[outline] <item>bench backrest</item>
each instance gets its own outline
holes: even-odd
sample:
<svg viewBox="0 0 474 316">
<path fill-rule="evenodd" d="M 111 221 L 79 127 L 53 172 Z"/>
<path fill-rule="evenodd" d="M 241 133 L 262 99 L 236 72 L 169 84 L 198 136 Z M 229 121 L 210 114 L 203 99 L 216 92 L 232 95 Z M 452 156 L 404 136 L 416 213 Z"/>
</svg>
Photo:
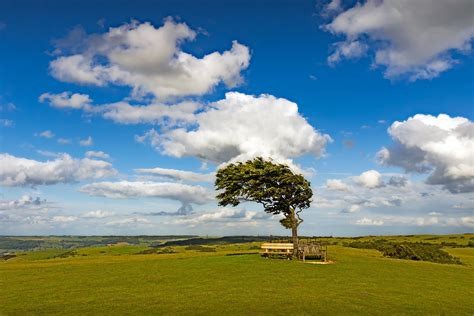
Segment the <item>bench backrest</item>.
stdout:
<svg viewBox="0 0 474 316">
<path fill-rule="evenodd" d="M 306 253 L 304 254 L 319 255 L 323 254 L 325 250 L 323 248 L 321 244 L 310 243 L 308 244 L 303 244 L 299 245 L 299 251 Z"/>
<path fill-rule="evenodd" d="M 291 243 L 263 243 L 261 246 L 262 249 L 275 249 L 292 250 L 293 248 L 293 244 Z"/>
</svg>

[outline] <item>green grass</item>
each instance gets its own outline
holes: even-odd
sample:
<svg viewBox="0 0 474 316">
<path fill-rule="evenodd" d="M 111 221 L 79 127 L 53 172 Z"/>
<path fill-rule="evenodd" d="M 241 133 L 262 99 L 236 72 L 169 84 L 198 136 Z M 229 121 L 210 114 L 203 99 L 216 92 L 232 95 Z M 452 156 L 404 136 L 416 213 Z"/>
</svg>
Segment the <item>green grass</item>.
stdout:
<svg viewBox="0 0 474 316">
<path fill-rule="evenodd" d="M 218 245 L 215 252 L 186 251 L 184 246 L 172 248 L 178 253 L 139 255 L 135 254 L 147 248 L 143 246 L 120 246 L 77 249 L 78 257 L 45 259 L 44 254 L 30 252 L 25 255 L 0 263 L 0 315 L 107 314 L 192 314 L 211 315 L 224 314 L 273 314 L 288 315 L 340 314 L 387 315 L 399 314 L 452 315 L 473 315 L 474 308 L 474 248 L 447 248 L 449 253 L 461 259 L 463 265 L 438 264 L 385 258 L 376 250 L 356 249 L 339 246 L 329 246 L 329 259 L 337 261 L 335 265 L 312 265 L 295 261 L 264 259 L 257 255 L 225 256 L 230 253 L 249 252 L 252 244 Z"/>
</svg>

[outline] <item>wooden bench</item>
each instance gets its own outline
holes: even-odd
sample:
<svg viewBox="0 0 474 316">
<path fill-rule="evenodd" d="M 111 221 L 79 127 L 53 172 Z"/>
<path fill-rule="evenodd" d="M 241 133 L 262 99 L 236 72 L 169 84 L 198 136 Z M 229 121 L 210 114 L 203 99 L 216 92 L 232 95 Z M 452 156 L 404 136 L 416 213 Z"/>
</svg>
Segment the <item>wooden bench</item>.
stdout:
<svg viewBox="0 0 474 316">
<path fill-rule="evenodd" d="M 323 246 L 322 244 L 316 243 L 300 243 L 298 249 L 298 259 L 302 259 L 304 263 L 306 257 L 317 257 L 323 259 L 325 263 L 327 260 L 327 245 Z"/>
<path fill-rule="evenodd" d="M 293 251 L 293 244 L 291 243 L 264 243 L 261 245 L 261 249 L 263 250 L 260 254 L 265 257 L 276 256 L 284 256 L 290 259 L 292 255 Z"/>
</svg>

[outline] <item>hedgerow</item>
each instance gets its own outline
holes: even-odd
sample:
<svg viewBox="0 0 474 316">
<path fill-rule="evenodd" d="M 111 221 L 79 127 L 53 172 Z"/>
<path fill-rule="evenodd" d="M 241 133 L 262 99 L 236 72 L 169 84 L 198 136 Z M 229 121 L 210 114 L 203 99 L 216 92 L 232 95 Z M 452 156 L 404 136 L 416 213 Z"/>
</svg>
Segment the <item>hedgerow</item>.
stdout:
<svg viewBox="0 0 474 316">
<path fill-rule="evenodd" d="M 426 261 L 445 264 L 462 264 L 458 258 L 452 256 L 443 250 L 442 249 L 442 245 L 418 242 L 409 242 L 395 243 L 382 239 L 371 241 L 359 241 L 348 243 L 344 243 L 343 246 L 352 248 L 371 249 L 375 249 L 381 252 L 386 257 L 409 260 Z"/>
</svg>

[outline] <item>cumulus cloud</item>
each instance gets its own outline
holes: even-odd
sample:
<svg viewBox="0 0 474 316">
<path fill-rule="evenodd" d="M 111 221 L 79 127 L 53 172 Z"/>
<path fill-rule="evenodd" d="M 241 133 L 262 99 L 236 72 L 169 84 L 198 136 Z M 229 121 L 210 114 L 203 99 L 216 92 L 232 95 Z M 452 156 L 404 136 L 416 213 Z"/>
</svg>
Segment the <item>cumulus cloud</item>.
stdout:
<svg viewBox="0 0 474 316">
<path fill-rule="evenodd" d="M 92 146 L 93 144 L 93 140 L 91 136 L 88 137 L 88 138 L 80 140 L 79 142 L 80 146 L 84 146 L 84 147 L 88 146 Z"/>
<path fill-rule="evenodd" d="M 212 199 L 212 194 L 205 188 L 201 186 L 196 186 L 178 183 L 154 182 L 149 182 L 137 181 L 133 182 L 129 181 L 120 181 L 118 182 L 99 182 L 86 185 L 81 187 L 79 191 L 92 196 L 98 196 L 117 199 L 130 198 L 150 197 L 167 199 L 179 201 L 184 205 L 191 204 L 204 204 L 208 202 Z"/>
<path fill-rule="evenodd" d="M 408 181 L 406 177 L 400 176 L 391 176 L 387 184 L 387 185 L 399 187 L 402 187 L 406 185 Z"/>
<path fill-rule="evenodd" d="M 53 107 L 65 109 L 82 109 L 90 107 L 92 101 L 88 95 L 76 93 L 72 94 L 73 93 L 65 91 L 59 94 L 43 93 L 39 98 L 39 102 L 47 102 Z"/>
<path fill-rule="evenodd" d="M 75 159 L 67 154 L 61 154 L 58 158 L 44 162 L 23 158 L 17 157 L 7 154 L 0 154 L 0 184 L 4 186 L 22 186 L 51 185 L 59 183 L 73 183 L 81 180 L 102 178 L 115 175 L 116 171 L 109 162 L 98 160 L 93 160 L 88 158 L 80 159 Z"/>
<path fill-rule="evenodd" d="M 21 209 L 30 208 L 28 209 L 43 207 L 46 202 L 46 200 L 39 197 L 33 197 L 28 195 L 24 195 L 19 198 L 20 199 L 12 200 L 6 200 L 0 201 L 0 210 L 10 210 Z"/>
<path fill-rule="evenodd" d="M 85 154 L 86 157 L 89 158 L 93 158 L 106 159 L 104 160 L 110 159 L 110 156 L 106 153 L 102 151 L 87 151 Z"/>
<path fill-rule="evenodd" d="M 332 140 L 328 135 L 319 133 L 299 114 L 297 104 L 287 100 L 269 95 L 252 96 L 230 91 L 223 100 L 210 104 L 207 110 L 196 114 L 196 122 L 188 128 L 176 128 L 159 135 L 155 130 L 151 130 L 142 136 L 137 136 L 137 140 L 142 142 L 147 141 L 163 153 L 175 157 L 194 156 L 206 161 L 221 163 L 245 160 L 257 156 L 271 157 L 277 161 L 291 164 L 291 158 L 301 156 L 305 154 L 312 154 L 317 157 L 324 155 L 326 144 Z"/>
<path fill-rule="evenodd" d="M 135 172 L 142 174 L 160 176 L 168 178 L 175 180 L 191 181 L 200 182 L 210 182 L 214 180 L 214 174 L 207 174 L 199 173 L 188 171 L 172 169 L 158 168 L 141 168 L 139 169 L 135 169 Z"/>
<path fill-rule="evenodd" d="M 348 185 L 341 180 L 337 179 L 328 179 L 326 182 L 326 187 L 328 190 L 343 191 L 349 191 L 349 189 Z"/>
<path fill-rule="evenodd" d="M 248 67 L 250 59 L 250 53 L 248 48 L 234 40 L 231 49 L 222 53 L 214 52 L 198 58 L 181 50 L 182 43 L 195 40 L 197 34 L 184 23 L 179 23 L 167 18 L 161 27 L 155 28 L 150 22 L 140 23 L 136 21 L 117 27 L 110 28 L 107 33 L 87 35 L 83 32 L 75 30 L 71 35 L 75 40 L 66 39 L 57 43 L 55 53 L 61 55 L 50 63 L 51 72 L 54 77 L 61 81 L 104 86 L 110 83 L 118 85 L 123 85 L 131 87 L 135 96 L 143 96 L 147 94 L 151 94 L 160 99 L 193 95 L 202 95 L 210 91 L 219 84 L 223 83 L 229 87 L 234 87 L 242 82 L 241 71 Z"/>
<path fill-rule="evenodd" d="M 336 16 L 325 28 L 334 34 L 346 36 L 346 40 L 336 45 L 336 52 L 329 58 L 337 61 L 343 57 L 348 58 L 359 56 L 369 47 L 375 51 L 375 65 L 386 66 L 385 77 L 392 78 L 407 75 L 411 80 L 424 79 L 430 79 L 453 67 L 457 62 L 454 58 L 454 53 L 464 53 L 470 51 L 474 30 L 473 18 L 474 6 L 472 0 L 456 0 L 448 2 L 433 0 L 422 1 L 404 0 L 369 0 L 363 3 L 359 3 Z M 346 49 L 352 45 L 356 46 L 363 45 L 364 49 Z"/>
<path fill-rule="evenodd" d="M 441 185 L 446 189 L 453 193 L 474 192 L 474 124 L 466 118 L 460 117 L 453 117 L 443 114 L 437 116 L 418 114 L 403 122 L 395 121 L 388 130 L 395 143 L 392 147 L 381 149 L 377 155 L 381 164 L 401 167 L 408 172 L 429 173 L 427 184 Z"/>
<path fill-rule="evenodd" d="M 383 186 L 384 184 L 382 180 L 382 176 L 378 171 L 374 170 L 369 170 L 365 172 L 364 172 L 360 175 L 353 178 L 356 183 L 366 188 L 372 189 L 373 188 L 377 188 Z"/>
</svg>

